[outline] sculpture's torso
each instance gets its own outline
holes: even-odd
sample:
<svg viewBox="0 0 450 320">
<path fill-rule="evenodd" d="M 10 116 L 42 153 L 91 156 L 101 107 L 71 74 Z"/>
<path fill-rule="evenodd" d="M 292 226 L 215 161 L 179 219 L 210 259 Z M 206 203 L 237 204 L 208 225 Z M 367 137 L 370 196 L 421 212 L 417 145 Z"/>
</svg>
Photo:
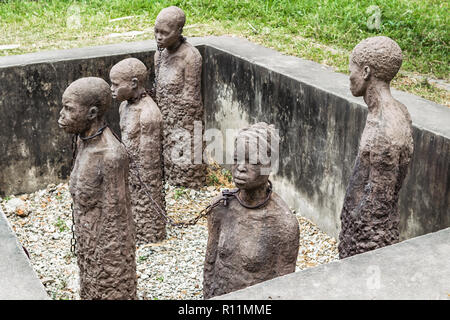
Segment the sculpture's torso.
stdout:
<svg viewBox="0 0 450 320">
<path fill-rule="evenodd" d="M 341 214 L 342 228 L 339 239 L 339 249 L 340 257 L 343 258 L 385 246 L 399 241 L 399 216 L 397 204 L 400 190 L 412 155 L 413 148 L 411 120 L 406 107 L 394 100 L 391 105 L 375 115 L 369 113 L 366 124 L 361 138 L 359 150 L 353 172 L 346 193 L 343 210 Z"/>
<path fill-rule="evenodd" d="M 215 208 L 208 219 L 209 236 L 204 269 L 204 285 L 203 290 L 205 299 L 235 291 L 275 277 L 294 272 L 299 248 L 299 228 L 297 220 L 280 197 L 273 192 L 271 200 L 264 207 L 257 209 L 247 209 L 241 206 L 236 199 L 231 200 L 227 207 L 221 205 Z"/>
<path fill-rule="evenodd" d="M 139 172 L 142 181 L 149 188 L 148 192 L 161 210 L 165 213 L 165 203 L 163 185 L 162 150 L 162 120 L 160 111 L 154 102 L 150 97 L 146 96 L 134 104 L 130 104 L 123 102 L 119 109 L 120 117 L 120 125 L 122 136 L 122 140 L 133 160 L 130 164 L 129 182 L 130 186 L 132 208 L 136 226 L 137 240 L 138 244 L 161 241 L 166 237 L 165 220 L 158 210 L 156 205 L 149 198 L 135 173 Z"/>
<path fill-rule="evenodd" d="M 77 156 L 70 178 L 70 191 L 73 199 L 78 265 L 80 269 L 80 295 L 82 299 L 136 299 L 135 231 L 130 208 L 129 192 L 126 183 L 128 175 L 128 161 L 124 150 L 107 127 L 102 135 L 87 142 L 79 142 Z"/>
<path fill-rule="evenodd" d="M 172 150 L 176 145 L 179 147 L 181 142 L 187 135 L 182 133 L 180 136 L 170 136 L 178 128 L 183 128 L 191 135 L 192 141 L 194 136 L 194 121 L 199 121 L 203 124 L 203 107 L 201 93 L 201 79 L 202 59 L 200 54 L 197 49 L 188 43 L 185 42 L 180 45 L 176 52 L 170 54 L 165 50 L 159 53 L 159 57 L 155 58 L 157 67 L 156 76 L 157 85 L 156 90 L 156 100 L 162 114 L 164 124 L 163 127 L 164 137 L 163 144 L 165 176 L 168 182 L 174 185 L 179 185 L 187 187 L 196 188 L 203 186 L 205 182 L 206 167 L 203 163 L 199 164 L 194 164 L 194 150 L 192 146 L 187 148 L 191 149 L 191 164 L 181 164 L 173 161 Z M 203 151 L 204 145 L 202 139 L 200 139 L 200 146 Z M 191 140 L 186 142 L 190 144 Z"/>
</svg>

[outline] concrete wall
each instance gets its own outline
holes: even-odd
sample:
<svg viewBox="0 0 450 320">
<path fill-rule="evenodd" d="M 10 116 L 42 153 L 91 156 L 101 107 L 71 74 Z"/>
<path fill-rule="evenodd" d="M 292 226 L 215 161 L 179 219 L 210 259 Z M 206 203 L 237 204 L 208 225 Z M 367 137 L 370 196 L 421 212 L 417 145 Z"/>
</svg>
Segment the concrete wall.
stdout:
<svg viewBox="0 0 450 320">
<path fill-rule="evenodd" d="M 203 86 L 205 104 L 207 108 L 207 127 L 221 129 L 224 134 L 227 128 L 238 128 L 250 123 L 261 121 L 272 123 L 280 130 L 281 141 L 280 152 L 280 169 L 272 179 L 275 188 L 290 205 L 303 215 L 313 220 L 328 233 L 336 237 L 340 228 L 340 214 L 346 189 L 356 156 L 359 142 L 367 114 L 367 108 L 362 99 L 351 96 L 348 85 L 348 76 L 336 73 L 318 64 L 293 57 L 285 56 L 275 51 L 242 41 L 227 42 L 220 45 L 206 46 Z M 400 195 L 399 205 L 401 216 L 401 238 L 405 239 L 450 227 L 450 109 L 412 95 L 394 90 L 393 95 L 408 107 L 413 120 L 415 149 L 409 172 Z"/>
<path fill-rule="evenodd" d="M 109 71 L 113 65 L 124 58 L 132 56 L 140 59 L 153 71 L 153 51 L 144 50 L 141 46 L 134 53 L 132 45 L 126 46 L 121 45 L 96 48 L 76 49 L 6 57 L 0 58 L 0 145 L 0 195 L 31 192 L 57 181 L 67 179 L 70 172 L 70 162 L 72 156 L 71 145 L 71 136 L 63 132 L 57 125 L 61 103 L 62 94 L 69 84 L 80 77 L 95 76 L 103 78 L 109 83 Z M 118 104 L 114 103 L 107 115 L 108 121 L 116 132 L 120 133 L 118 125 Z"/>
<path fill-rule="evenodd" d="M 206 112 L 206 127 L 220 129 L 225 135 L 226 129 L 239 128 L 258 121 L 273 122 L 280 131 L 281 139 L 280 171 L 272 177 L 275 189 L 295 209 L 311 219 L 332 236 L 337 236 L 340 228 L 339 217 L 344 196 L 368 110 L 362 100 L 351 96 L 346 75 L 336 73 L 316 63 L 284 55 L 241 39 L 224 37 L 208 37 L 188 39 L 201 50 L 204 59 L 202 88 Z M 56 124 L 63 90 L 75 79 L 85 76 L 98 76 L 108 80 L 109 69 L 121 59 L 132 56 L 140 59 L 153 70 L 153 55 L 156 47 L 153 41 L 140 42 L 6 57 L 0 58 L 0 158 L 0 195 L 33 191 L 50 183 L 68 178 L 71 157 L 70 137 L 60 130 Z M 442 229 L 450 226 L 449 204 L 450 200 L 450 109 L 406 93 L 395 91 L 393 95 L 407 106 L 413 118 L 415 150 L 410 169 L 400 196 L 401 226 L 401 238 L 405 239 Z M 116 103 L 108 115 L 109 122 L 118 133 Z"/>
</svg>

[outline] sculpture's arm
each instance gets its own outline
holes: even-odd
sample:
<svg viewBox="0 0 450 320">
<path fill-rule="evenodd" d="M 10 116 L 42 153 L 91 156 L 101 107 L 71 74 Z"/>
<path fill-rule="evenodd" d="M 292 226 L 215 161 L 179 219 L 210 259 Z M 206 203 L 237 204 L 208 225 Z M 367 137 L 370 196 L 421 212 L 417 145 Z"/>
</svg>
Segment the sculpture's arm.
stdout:
<svg viewBox="0 0 450 320">
<path fill-rule="evenodd" d="M 123 146 L 118 144 L 116 149 L 108 151 L 106 155 L 104 156 L 102 178 L 103 181 L 101 190 L 102 196 L 103 210 L 111 216 L 111 219 L 122 219 L 126 218 L 129 208 L 128 175 L 129 165 L 127 156 Z"/>
<path fill-rule="evenodd" d="M 281 268 L 277 268 L 279 273 L 277 276 L 281 276 L 290 273 L 295 272 L 295 268 L 298 255 L 299 247 L 299 225 L 297 220 L 293 214 L 289 212 L 290 216 L 288 220 L 289 221 L 285 233 L 283 233 L 284 240 L 280 249 L 278 262 L 280 267 Z"/>
<path fill-rule="evenodd" d="M 368 154 L 360 153 L 357 156 L 350 178 L 346 191 L 343 207 L 343 212 L 351 213 L 358 209 L 363 198 L 364 194 L 365 184 L 367 183 L 369 176 L 370 159 Z"/>
<path fill-rule="evenodd" d="M 397 204 L 398 190 L 399 192 L 398 183 L 400 153 L 392 147 L 389 147 L 389 141 L 384 141 L 383 144 L 388 145 L 387 147 L 372 148 L 370 152 L 370 160 L 369 175 L 364 188 L 364 195 L 360 202 L 358 214 L 362 217 L 371 217 L 371 219 L 377 219 L 392 213 Z"/>
<path fill-rule="evenodd" d="M 193 52 L 189 52 L 186 57 L 184 63 L 185 61 L 183 96 L 183 100 L 191 105 L 195 105 L 201 103 L 201 81 L 202 63 L 202 59 L 200 55 Z"/>
<path fill-rule="evenodd" d="M 204 291 L 205 296 L 212 296 L 213 283 L 214 267 L 216 261 L 218 244 L 220 232 L 220 226 L 221 222 L 220 217 L 220 208 L 215 208 L 208 217 L 208 238 L 205 257 L 203 277 L 204 277 L 203 285 Z"/>
<path fill-rule="evenodd" d="M 140 128 L 139 147 L 139 155 L 140 175 L 144 182 L 149 182 L 153 175 L 155 168 L 161 168 L 160 159 L 157 155 L 161 154 L 161 141 L 162 119 L 161 113 L 155 103 L 151 100 L 147 100 L 147 102 L 143 102 L 139 123 Z"/>
</svg>

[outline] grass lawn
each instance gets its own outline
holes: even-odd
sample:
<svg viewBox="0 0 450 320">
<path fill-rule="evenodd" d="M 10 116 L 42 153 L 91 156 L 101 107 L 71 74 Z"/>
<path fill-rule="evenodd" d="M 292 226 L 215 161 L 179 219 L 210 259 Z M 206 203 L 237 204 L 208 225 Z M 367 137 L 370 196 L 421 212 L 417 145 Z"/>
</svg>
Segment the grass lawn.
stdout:
<svg viewBox="0 0 450 320">
<path fill-rule="evenodd" d="M 377 35 L 386 35 L 397 41 L 404 52 L 404 62 L 400 72 L 393 82 L 393 86 L 450 107 L 450 93 L 437 85 L 433 79 L 442 79 L 449 83 L 449 47 L 450 33 L 448 0 L 379 0 L 367 1 L 345 0 L 260 0 L 246 1 L 222 0 L 214 1 L 198 0 L 176 1 L 130 0 L 101 0 L 79 1 L 56 0 L 40 1 L 20 0 L 0 1 L 0 55 L 20 54 L 45 50 L 60 49 L 140 40 L 153 38 L 153 27 L 156 16 L 162 8 L 172 5 L 180 6 L 188 16 L 184 34 L 189 37 L 211 35 L 237 35 L 287 54 L 297 56 L 330 66 L 339 72 L 348 73 L 348 56 L 354 46 L 364 38 Z M 17 45 L 10 47 L 2 50 L 2 45 Z"/>
</svg>

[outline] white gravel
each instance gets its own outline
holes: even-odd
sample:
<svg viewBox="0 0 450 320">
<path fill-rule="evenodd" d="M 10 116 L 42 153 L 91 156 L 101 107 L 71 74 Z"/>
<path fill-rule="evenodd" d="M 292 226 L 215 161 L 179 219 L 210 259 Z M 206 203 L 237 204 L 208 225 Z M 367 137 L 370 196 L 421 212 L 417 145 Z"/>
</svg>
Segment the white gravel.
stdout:
<svg viewBox="0 0 450 320">
<path fill-rule="evenodd" d="M 70 253 L 71 225 L 71 199 L 67 184 L 51 185 L 44 189 L 31 194 L 16 197 L 12 196 L 0 200 L 1 205 L 21 243 L 28 250 L 33 267 L 46 288 L 47 292 L 52 299 L 79 299 L 78 269 L 75 257 Z M 138 284 L 138 299 L 203 299 L 202 290 L 204 256 L 207 242 L 207 234 L 206 219 L 201 219 L 197 225 L 183 229 L 167 227 L 167 239 L 159 243 L 138 246 L 136 253 Z M 338 254 L 336 240 L 324 233 L 310 221 L 296 213 L 300 226 L 300 246 L 296 271 L 337 260 Z M 199 191 L 173 187 L 166 185 L 166 198 L 168 214 L 176 219 L 187 220 L 205 207 L 221 189 L 214 187 L 206 187 Z"/>
</svg>

